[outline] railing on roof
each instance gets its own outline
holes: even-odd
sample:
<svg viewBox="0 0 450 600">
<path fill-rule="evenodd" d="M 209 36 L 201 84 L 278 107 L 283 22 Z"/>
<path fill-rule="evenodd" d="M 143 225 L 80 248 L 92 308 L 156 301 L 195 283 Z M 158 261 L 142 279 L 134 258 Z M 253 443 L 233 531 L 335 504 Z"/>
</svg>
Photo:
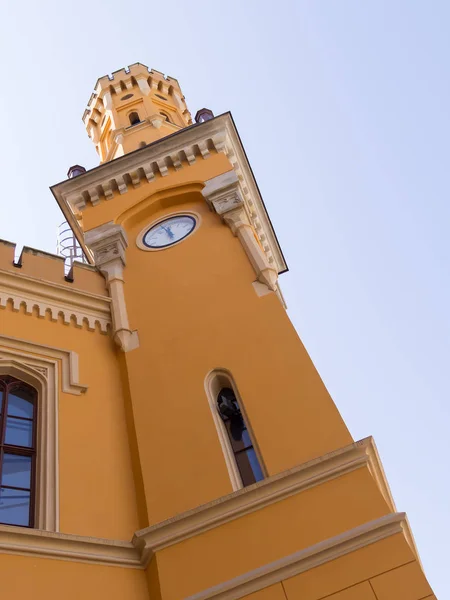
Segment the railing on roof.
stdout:
<svg viewBox="0 0 450 600">
<path fill-rule="evenodd" d="M 57 254 L 63 256 L 65 260 L 65 268 L 66 274 L 70 269 L 74 261 L 77 261 L 86 263 L 88 262 L 70 226 L 66 220 L 58 226 L 57 247 Z"/>
</svg>

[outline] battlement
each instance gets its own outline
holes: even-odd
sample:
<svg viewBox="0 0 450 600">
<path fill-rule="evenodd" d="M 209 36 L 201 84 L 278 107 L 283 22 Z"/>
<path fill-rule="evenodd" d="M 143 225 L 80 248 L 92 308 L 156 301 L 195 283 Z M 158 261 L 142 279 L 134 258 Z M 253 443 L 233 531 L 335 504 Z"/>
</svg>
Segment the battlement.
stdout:
<svg viewBox="0 0 450 600">
<path fill-rule="evenodd" d="M 157 70 L 151 69 L 141 63 L 135 63 L 126 68 L 123 68 L 114 72 L 110 75 L 106 75 L 98 79 L 94 87 L 94 91 L 89 98 L 87 109 L 84 111 L 83 120 L 86 123 L 91 120 L 98 124 L 105 111 L 105 108 L 103 99 L 106 94 L 122 94 L 133 89 L 133 87 L 138 87 L 142 94 L 147 95 L 152 91 L 156 92 L 159 91 L 169 96 L 173 96 L 177 105 L 183 104 L 185 109 L 185 100 L 183 96 L 177 79 L 165 75 Z"/>
<path fill-rule="evenodd" d="M 0 270 L 11 272 L 19 276 L 30 277 L 51 284 L 55 284 L 87 293 L 108 297 L 104 279 L 94 266 L 79 262 L 75 262 L 66 277 L 64 266 L 64 257 L 29 247 L 23 247 L 19 259 L 15 261 L 16 244 L 5 240 L 0 240 Z"/>
</svg>

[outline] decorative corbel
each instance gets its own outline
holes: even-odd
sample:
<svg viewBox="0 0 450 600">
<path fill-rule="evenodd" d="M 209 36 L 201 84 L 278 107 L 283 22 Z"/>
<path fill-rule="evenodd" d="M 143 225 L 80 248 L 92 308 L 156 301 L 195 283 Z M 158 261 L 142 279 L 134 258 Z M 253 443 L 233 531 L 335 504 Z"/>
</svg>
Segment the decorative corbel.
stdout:
<svg viewBox="0 0 450 600">
<path fill-rule="evenodd" d="M 117 145 L 122 145 L 124 140 L 124 135 L 125 129 L 122 127 L 113 131 L 114 141 L 116 144 Z"/>
<path fill-rule="evenodd" d="M 108 92 L 105 92 L 102 98 L 104 108 L 106 113 L 109 117 L 111 122 L 111 129 L 115 129 L 116 128 L 116 124 L 114 119 L 113 104 L 111 92 L 107 91 Z"/>
<path fill-rule="evenodd" d="M 138 84 L 140 90 L 143 95 L 149 95 L 151 91 L 151 89 L 148 83 L 147 78 L 143 75 L 136 75 L 136 80 Z"/>
<path fill-rule="evenodd" d="M 269 263 L 252 227 L 249 220 L 245 209 L 245 205 L 239 190 L 237 175 L 233 170 L 205 182 L 202 194 L 215 211 L 231 229 L 233 233 L 240 241 L 251 263 L 259 282 L 266 285 L 270 290 L 275 291 L 277 287 L 278 272 Z"/>
<path fill-rule="evenodd" d="M 87 232 L 85 236 L 85 242 L 94 254 L 95 263 L 106 280 L 112 303 L 113 338 L 122 351 L 127 352 L 139 346 L 137 331 L 131 331 L 129 324 L 125 298 L 123 273 L 126 262 L 125 257 L 125 251 L 128 244 L 126 234 L 122 226 L 110 222 Z"/>
<path fill-rule="evenodd" d="M 149 120 L 153 127 L 159 129 L 162 125 L 165 120 L 165 118 L 159 113 L 155 113 L 149 117 Z"/>
</svg>

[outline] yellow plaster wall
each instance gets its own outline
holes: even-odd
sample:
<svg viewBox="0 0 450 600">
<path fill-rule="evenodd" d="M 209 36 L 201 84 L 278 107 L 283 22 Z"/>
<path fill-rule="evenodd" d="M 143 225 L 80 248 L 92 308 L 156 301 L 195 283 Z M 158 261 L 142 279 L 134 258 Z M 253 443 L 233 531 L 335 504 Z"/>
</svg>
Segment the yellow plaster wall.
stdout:
<svg viewBox="0 0 450 600">
<path fill-rule="evenodd" d="M 158 571 L 163 598 L 169 600 L 183 598 L 258 568 L 389 513 L 389 509 L 367 468 L 363 468 L 302 492 L 189 539 L 157 552 Z M 331 587 L 332 592 L 343 588 L 341 587 Z M 174 570 L 178 575 L 176 579 L 172 575 Z"/>
<path fill-rule="evenodd" d="M 428 583 L 420 566 L 417 561 L 414 561 L 379 575 L 370 580 L 371 585 L 376 596 L 377 600 L 396 600 L 401 597 L 404 600 L 420 600 L 427 597 L 433 593 Z"/>
<path fill-rule="evenodd" d="M 63 257 L 50 254 L 30 248 L 24 248 L 21 254 L 20 263 L 14 262 L 16 244 L 0 240 L 0 269 L 21 276 L 29 277 L 52 284 L 61 285 L 69 289 L 78 290 L 101 296 L 108 296 L 104 277 L 91 265 L 75 262 L 66 279 Z"/>
<path fill-rule="evenodd" d="M 0 310 L 0 333 L 42 344 L 77 352 L 79 359 L 79 381 L 89 387 L 87 393 L 79 396 L 60 392 L 59 401 L 59 470 L 60 500 L 60 531 L 82 535 L 129 540 L 132 534 L 140 525 L 137 516 L 134 481 L 131 467 L 130 448 L 125 419 L 124 399 L 115 346 L 109 336 L 46 319 L 13 311 L 8 307 Z"/>
<path fill-rule="evenodd" d="M 1 594 L 3 598 L 17 599 L 56 600 L 96 600 L 100 598 L 110 600 L 150 600 L 144 571 L 135 569 L 86 564 L 75 562 L 4 554 L 0 554 L 0 568 Z"/>
<path fill-rule="evenodd" d="M 245 600 L 286 600 L 286 596 L 281 583 L 276 584 L 268 587 L 253 593 L 245 596 Z"/>
<path fill-rule="evenodd" d="M 388 572 L 400 566 L 415 562 L 416 558 L 401 532 L 390 537 L 372 544 L 305 572 L 283 581 L 283 585 L 289 600 L 300 598 L 304 600 L 319 600 Z M 400 593 L 396 600 L 406 600 Z"/>
<path fill-rule="evenodd" d="M 279 583 L 245 596 L 245 600 L 414 600 L 436 600 L 419 564 L 415 558 L 403 535 L 399 534 L 377 542 L 294 576 Z"/>
<path fill-rule="evenodd" d="M 231 485 L 205 391 L 205 378 L 212 369 L 227 368 L 235 378 L 268 474 L 273 474 L 350 443 L 351 437 L 276 295 L 258 297 L 252 285 L 255 275 L 242 247 L 219 217 L 211 212 L 199 191 L 180 196 L 171 207 L 169 198 L 145 205 L 142 214 L 123 220 L 129 239 L 125 277 L 126 299 L 132 327 L 139 330 L 140 347 L 125 355 L 127 365 L 150 523 L 156 522 L 230 492 Z M 180 211 L 193 211 L 201 216 L 201 225 L 195 233 L 182 243 L 164 251 L 146 252 L 136 247 L 136 237 L 145 225 L 162 216 Z"/>
<path fill-rule="evenodd" d="M 205 391 L 205 378 L 211 370 L 222 367 L 231 371 L 241 394 L 267 473 L 271 475 L 350 443 L 351 437 L 276 295 L 258 297 L 252 284 L 255 274 L 240 243 L 216 214 L 211 211 L 200 192 L 205 181 L 230 170 L 231 166 L 225 155 L 212 153 L 207 160 L 199 158 L 194 165 L 155 179 L 109 201 L 86 207 L 83 212 L 83 228 L 88 230 L 111 221 L 123 224 L 128 237 L 127 264 L 124 272 L 127 308 L 132 328 L 138 330 L 140 346 L 124 356 L 129 382 L 140 465 L 150 525 L 230 492 L 232 488 Z M 160 218 L 178 211 L 190 210 L 201 216 L 201 225 L 195 233 L 179 245 L 159 252 L 145 252 L 137 247 L 136 238 L 143 228 Z"/>
</svg>

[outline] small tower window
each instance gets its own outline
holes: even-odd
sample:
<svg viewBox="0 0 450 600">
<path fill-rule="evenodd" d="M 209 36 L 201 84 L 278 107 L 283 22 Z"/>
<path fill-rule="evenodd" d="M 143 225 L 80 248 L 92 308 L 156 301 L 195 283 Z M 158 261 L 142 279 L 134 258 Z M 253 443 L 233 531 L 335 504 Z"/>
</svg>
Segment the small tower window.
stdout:
<svg viewBox="0 0 450 600">
<path fill-rule="evenodd" d="M 172 122 L 168 115 L 162 112 L 160 114 L 162 115 L 167 122 Z"/>
<path fill-rule="evenodd" d="M 136 111 L 129 113 L 129 117 L 130 125 L 133 126 L 140 123 L 141 122 L 138 114 Z"/>
<path fill-rule="evenodd" d="M 244 486 L 250 485 L 265 478 L 254 447 L 237 399 L 233 389 L 226 387 L 220 390 L 217 397 L 217 408 L 225 426 L 233 454 Z"/>
</svg>

